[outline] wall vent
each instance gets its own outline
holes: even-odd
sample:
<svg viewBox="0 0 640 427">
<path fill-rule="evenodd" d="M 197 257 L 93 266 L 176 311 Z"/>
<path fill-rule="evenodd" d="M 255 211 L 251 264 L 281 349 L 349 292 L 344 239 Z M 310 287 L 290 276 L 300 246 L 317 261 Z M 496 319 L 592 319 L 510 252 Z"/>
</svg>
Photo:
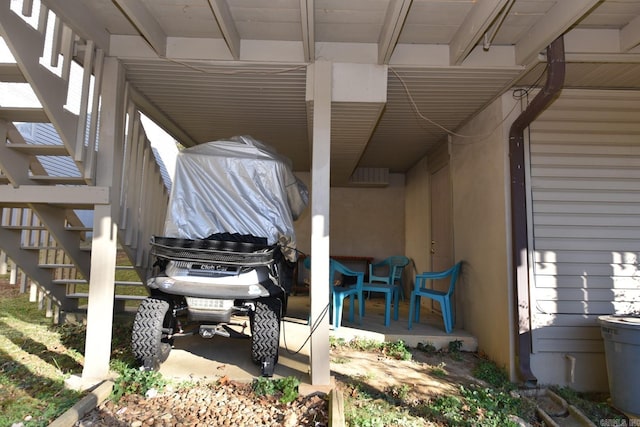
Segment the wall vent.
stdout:
<svg viewBox="0 0 640 427">
<path fill-rule="evenodd" d="M 349 180 L 350 186 L 371 187 L 386 187 L 389 183 L 389 168 L 356 168 Z"/>
</svg>

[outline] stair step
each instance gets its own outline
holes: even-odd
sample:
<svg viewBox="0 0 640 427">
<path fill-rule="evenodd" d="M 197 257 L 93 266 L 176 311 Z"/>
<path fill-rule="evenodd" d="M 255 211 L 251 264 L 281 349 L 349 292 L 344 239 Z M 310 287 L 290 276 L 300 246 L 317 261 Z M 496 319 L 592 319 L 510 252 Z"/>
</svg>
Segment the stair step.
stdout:
<svg viewBox="0 0 640 427">
<path fill-rule="evenodd" d="M 64 228 L 70 231 L 93 231 L 93 227 L 83 226 L 67 226 Z"/>
<path fill-rule="evenodd" d="M 141 301 L 147 298 L 147 296 L 145 295 L 115 295 L 115 299 L 118 300 L 132 300 Z M 67 294 L 66 297 L 69 298 L 77 299 L 84 298 L 88 298 L 89 294 L 87 293 L 73 293 L 71 294 Z"/>
<path fill-rule="evenodd" d="M 0 81 L 8 83 L 26 83 L 27 81 L 21 71 L 17 63 L 0 63 Z"/>
<path fill-rule="evenodd" d="M 85 279 L 72 279 L 56 279 L 52 280 L 53 284 L 61 285 L 72 284 L 89 284 Z M 138 281 L 121 281 L 117 280 L 113 283 L 116 285 L 125 286 L 144 286 L 142 282 Z"/>
<path fill-rule="evenodd" d="M 88 284 L 86 279 L 55 279 L 50 282 L 56 285 L 84 285 Z M 145 286 L 141 281 L 117 280 L 114 282 L 116 286 Z"/>
<path fill-rule="evenodd" d="M 59 156 L 68 156 L 70 155 L 67 149 L 64 145 L 60 144 L 40 144 L 18 143 L 9 143 L 7 147 L 22 153 L 32 155 Z"/>
<path fill-rule="evenodd" d="M 47 269 L 66 268 L 72 268 L 76 267 L 76 265 L 71 263 L 45 263 L 37 265 L 41 268 Z M 116 270 L 132 270 L 135 268 L 132 266 L 116 266 Z"/>
<path fill-rule="evenodd" d="M 129 286 L 146 286 L 140 281 L 120 281 L 116 280 L 114 285 Z"/>
<path fill-rule="evenodd" d="M 38 245 L 30 246 L 32 245 L 23 245 L 22 244 L 21 249 L 28 250 L 63 250 L 64 248 L 60 246 Z M 78 249 L 82 251 L 86 251 L 90 252 L 92 247 L 88 246 L 80 246 Z"/>
<path fill-rule="evenodd" d="M 49 123 L 50 121 L 43 108 L 23 107 L 0 107 L 0 119 L 1 119 L 13 122 L 42 123 Z"/>
<path fill-rule="evenodd" d="M 46 230 L 46 227 L 41 225 L 40 226 L 36 225 L 2 225 L 2 227 L 6 229 L 27 230 Z M 79 226 L 66 226 L 65 229 L 69 231 L 93 231 L 93 227 Z"/>
<path fill-rule="evenodd" d="M 5 175 L 2 173 L 0 173 L 0 184 L 5 185 L 10 183 L 9 178 Z"/>
<path fill-rule="evenodd" d="M 42 175 L 33 175 L 28 178 L 35 181 L 48 184 L 67 184 L 72 185 L 87 184 L 84 178 L 80 176 L 75 177 L 71 177 Z"/>
<path fill-rule="evenodd" d="M 45 263 L 37 265 L 41 268 L 47 269 L 66 268 L 73 268 L 77 266 L 75 264 L 65 263 Z"/>
</svg>

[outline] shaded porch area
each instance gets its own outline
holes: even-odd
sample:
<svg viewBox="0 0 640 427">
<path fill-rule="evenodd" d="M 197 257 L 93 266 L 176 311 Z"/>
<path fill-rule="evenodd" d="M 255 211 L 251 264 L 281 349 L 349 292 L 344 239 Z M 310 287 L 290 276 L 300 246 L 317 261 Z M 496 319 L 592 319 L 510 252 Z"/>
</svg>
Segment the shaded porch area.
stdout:
<svg viewBox="0 0 640 427">
<path fill-rule="evenodd" d="M 167 360 L 162 364 L 160 372 L 167 377 L 182 379 L 214 379 L 226 376 L 231 380 L 249 381 L 260 375 L 260 367 L 252 363 L 250 357 L 251 351 L 248 320 L 244 317 L 237 320 L 245 325 L 233 327 L 239 332 L 246 334 L 246 338 L 229 338 L 217 336 L 210 339 L 194 336 L 175 339 L 174 347 Z M 366 311 L 362 324 L 348 322 L 348 299 L 344 309 L 343 324 L 338 330 L 330 328 L 330 336 L 348 341 L 357 338 L 391 342 L 402 340 L 410 347 L 416 347 L 419 343 L 432 345 L 437 348 L 446 348 L 451 341 L 461 341 L 461 351 L 477 351 L 477 339 L 469 333 L 457 328 L 450 334 L 445 333 L 441 315 L 429 313 L 427 309 L 423 307 L 420 323 L 414 323 L 412 329 L 408 330 L 408 300 L 400 301 L 399 321 L 392 320 L 388 328 L 384 326 L 384 299 L 372 297 L 365 302 Z M 308 295 L 290 296 L 287 314 L 282 324 L 279 359 L 274 375 L 278 377 L 295 376 L 303 383 L 309 384 L 309 361 L 310 347 L 308 317 L 310 303 Z"/>
</svg>

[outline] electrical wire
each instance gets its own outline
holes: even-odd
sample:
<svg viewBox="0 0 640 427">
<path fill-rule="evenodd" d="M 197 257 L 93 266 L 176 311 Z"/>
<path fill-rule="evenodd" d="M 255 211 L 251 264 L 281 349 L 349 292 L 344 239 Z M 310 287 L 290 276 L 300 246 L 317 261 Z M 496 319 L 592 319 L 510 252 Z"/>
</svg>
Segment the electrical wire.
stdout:
<svg viewBox="0 0 640 427">
<path fill-rule="evenodd" d="M 504 116 L 502 120 L 495 125 L 495 127 L 485 134 L 464 134 L 458 133 L 438 123 L 422 114 L 408 86 L 404 80 L 394 68 L 389 67 L 389 69 L 401 84 L 412 108 L 415 114 L 421 119 L 437 127 L 445 132 L 450 136 L 467 139 L 471 138 L 478 139 L 470 143 L 460 142 L 453 142 L 454 144 L 467 145 L 478 143 L 483 141 L 490 137 L 507 119 L 520 103 L 515 103 L 508 113 Z M 548 64 L 538 78 L 526 89 L 515 89 L 513 93 L 513 99 L 520 100 L 526 96 L 539 82 L 546 73 Z M 516 92 L 524 92 L 520 95 L 516 95 Z"/>
<path fill-rule="evenodd" d="M 286 328 L 284 328 L 284 319 L 282 322 L 283 340 L 285 349 L 288 354 L 295 355 L 299 353 L 309 341 L 316 330 L 321 324 L 322 321 L 327 314 L 329 310 L 329 303 L 323 309 L 318 317 L 315 322 L 311 325 L 311 329 L 309 334 L 299 348 L 295 351 L 291 351 L 288 347 L 286 339 Z"/>
<path fill-rule="evenodd" d="M 201 73 L 208 74 L 233 75 L 241 75 L 245 74 L 258 75 L 271 75 L 282 74 L 307 68 L 306 64 L 290 67 L 271 70 L 259 70 L 253 69 L 239 70 L 239 69 L 228 71 L 230 70 L 225 71 L 216 69 L 204 68 L 193 65 L 186 62 L 170 58 L 165 57 L 161 58 L 169 62 L 174 63 Z"/>
</svg>

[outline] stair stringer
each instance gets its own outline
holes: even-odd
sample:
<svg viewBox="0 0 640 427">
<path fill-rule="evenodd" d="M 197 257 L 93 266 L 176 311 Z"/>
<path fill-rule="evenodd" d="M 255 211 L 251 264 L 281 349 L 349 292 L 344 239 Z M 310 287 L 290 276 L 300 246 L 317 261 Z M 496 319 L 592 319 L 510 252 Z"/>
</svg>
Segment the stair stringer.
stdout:
<svg viewBox="0 0 640 427">
<path fill-rule="evenodd" d="M 22 239 L 21 234 L 22 230 L 10 230 L 0 226 L 0 239 L 3 243 L 3 250 L 7 255 L 32 281 L 36 282 L 45 293 L 47 297 L 52 299 L 55 304 L 65 311 L 71 311 L 78 308 L 74 301 L 66 298 L 66 288 L 52 284 L 52 279 L 51 274 L 38 266 L 39 252 L 21 248 Z"/>
<path fill-rule="evenodd" d="M 51 121 L 70 153 L 74 153 L 75 139 L 78 127 L 78 117 L 64 108 L 68 91 L 68 82 L 54 74 L 39 63 L 40 57 L 44 51 L 45 35 L 32 27 L 18 16 L 10 7 L 10 2 L 2 1 L 0 5 L 0 32 L 28 82 L 37 96 Z"/>
</svg>

